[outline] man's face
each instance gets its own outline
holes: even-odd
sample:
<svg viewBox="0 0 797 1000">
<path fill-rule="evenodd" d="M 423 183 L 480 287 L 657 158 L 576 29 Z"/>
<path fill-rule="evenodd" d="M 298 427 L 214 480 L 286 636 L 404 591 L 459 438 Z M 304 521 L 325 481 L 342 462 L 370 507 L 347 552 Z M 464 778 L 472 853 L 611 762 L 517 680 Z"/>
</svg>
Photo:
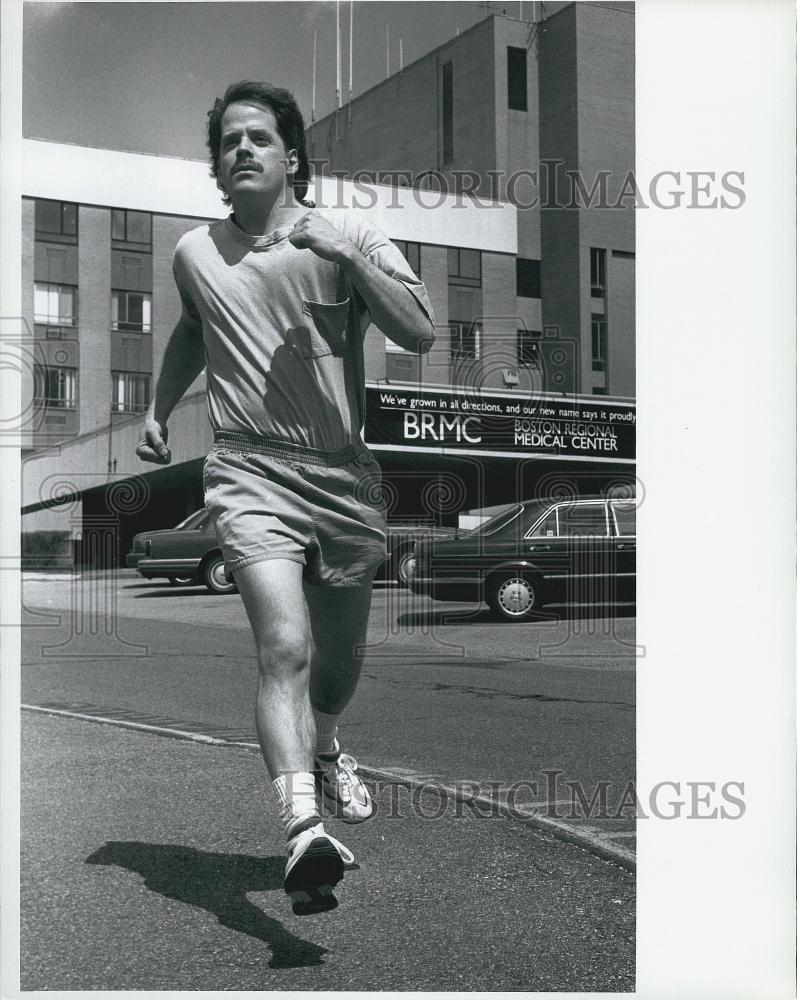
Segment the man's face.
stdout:
<svg viewBox="0 0 797 1000">
<path fill-rule="evenodd" d="M 242 195 L 262 194 L 265 199 L 272 201 L 283 191 L 286 175 L 294 173 L 297 163 L 295 150 L 286 150 L 278 131 L 275 118 L 271 110 L 262 106 L 244 103 L 232 103 L 224 111 L 221 130 L 219 182 L 233 202 Z"/>
</svg>

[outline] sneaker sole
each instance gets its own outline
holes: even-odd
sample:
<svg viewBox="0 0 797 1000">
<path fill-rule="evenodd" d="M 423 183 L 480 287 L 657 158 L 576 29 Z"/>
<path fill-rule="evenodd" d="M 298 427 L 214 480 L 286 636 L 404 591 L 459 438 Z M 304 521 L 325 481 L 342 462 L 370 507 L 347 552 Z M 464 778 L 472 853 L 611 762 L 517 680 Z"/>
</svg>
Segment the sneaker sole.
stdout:
<svg viewBox="0 0 797 1000">
<path fill-rule="evenodd" d="M 344 871 L 343 861 L 335 848 L 323 838 L 318 838 L 309 844 L 303 855 L 285 878 L 284 890 L 292 899 L 294 913 L 301 915 L 334 909 L 339 904 L 333 892 L 335 886 L 343 879 Z"/>
</svg>

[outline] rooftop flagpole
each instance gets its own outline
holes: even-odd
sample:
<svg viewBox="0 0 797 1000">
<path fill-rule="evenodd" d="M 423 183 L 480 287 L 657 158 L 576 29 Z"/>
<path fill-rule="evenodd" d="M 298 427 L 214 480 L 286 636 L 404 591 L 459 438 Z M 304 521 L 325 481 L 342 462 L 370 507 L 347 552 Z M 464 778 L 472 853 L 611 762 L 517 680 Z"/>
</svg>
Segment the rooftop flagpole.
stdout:
<svg viewBox="0 0 797 1000">
<path fill-rule="evenodd" d="M 340 22 L 340 0 L 336 0 L 336 105 L 339 109 L 341 105 L 341 45 Z"/>
<path fill-rule="evenodd" d="M 336 127 L 336 139 L 340 139 L 338 117 L 341 104 L 341 46 L 340 23 L 340 0 L 336 0 L 336 109 L 335 113 Z"/>
<path fill-rule="evenodd" d="M 317 56 L 317 28 L 315 28 L 313 35 L 313 53 L 312 76 L 312 96 L 311 121 L 315 122 L 316 100 L 316 78 Z"/>
<path fill-rule="evenodd" d="M 349 77 L 348 100 L 349 104 L 348 111 L 348 122 L 351 126 L 351 112 L 352 114 L 351 104 L 353 96 L 353 22 L 354 0 L 350 0 L 349 33 Z"/>
</svg>

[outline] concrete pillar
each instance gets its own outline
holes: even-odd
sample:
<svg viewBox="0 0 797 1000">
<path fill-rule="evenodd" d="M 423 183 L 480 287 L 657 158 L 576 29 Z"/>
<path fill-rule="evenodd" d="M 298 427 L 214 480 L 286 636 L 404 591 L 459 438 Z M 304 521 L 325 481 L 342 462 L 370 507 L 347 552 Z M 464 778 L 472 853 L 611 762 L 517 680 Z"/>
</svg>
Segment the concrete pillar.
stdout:
<svg viewBox="0 0 797 1000">
<path fill-rule="evenodd" d="M 78 326 L 80 346 L 80 365 L 78 377 L 78 398 L 79 432 L 84 435 L 110 424 L 111 386 L 110 368 L 111 358 L 111 243 L 110 210 L 80 205 L 79 210 L 79 253 Z"/>
</svg>

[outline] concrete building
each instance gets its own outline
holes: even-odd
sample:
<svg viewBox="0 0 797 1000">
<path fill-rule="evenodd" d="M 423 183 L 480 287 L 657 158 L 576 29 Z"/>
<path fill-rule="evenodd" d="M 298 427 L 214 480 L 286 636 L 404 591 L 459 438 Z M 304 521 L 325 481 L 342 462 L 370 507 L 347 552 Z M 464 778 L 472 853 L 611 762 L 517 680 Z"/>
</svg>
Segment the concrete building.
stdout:
<svg viewBox="0 0 797 1000">
<path fill-rule="evenodd" d="M 473 260 L 452 256 L 449 262 L 450 382 L 458 382 L 457 363 L 463 351 L 481 368 L 484 385 L 510 385 L 532 364 L 544 369 L 547 389 L 589 395 L 633 396 L 635 391 L 634 345 L 634 209 L 628 185 L 634 166 L 634 4 L 622 2 L 529 3 L 530 21 L 494 14 L 393 75 L 309 129 L 309 151 L 319 173 L 388 178 L 391 182 L 509 201 L 518 207 L 518 252 L 515 280 L 517 322 L 501 317 L 492 295 L 497 277 Z"/>
<path fill-rule="evenodd" d="M 563 480 L 574 489 L 601 489 L 634 475 L 634 235 L 631 202 L 610 208 L 633 165 L 633 17 L 629 3 L 533 4 L 536 21 L 491 16 L 309 129 L 310 151 L 320 173 L 310 193 L 320 205 L 362 208 L 397 244 L 426 285 L 436 314 L 437 343 L 422 359 L 402 351 L 372 325 L 365 338 L 367 400 L 365 438 L 383 467 L 391 516 L 418 522 L 455 523 L 459 512 L 542 493 Z M 201 466 L 211 442 L 202 374 L 170 419 L 171 467 L 148 467 L 133 454 L 166 341 L 181 311 L 170 267 L 174 246 L 186 230 L 227 213 L 204 162 L 24 140 L 25 178 L 22 243 L 23 318 L 28 334 L 22 396 L 29 401 L 23 443 L 23 553 L 51 547 L 69 559 L 75 540 L 85 562 L 122 560 L 133 532 L 173 524 L 202 504 Z M 571 172 L 588 189 L 605 175 L 604 205 L 571 203 L 567 188 L 546 200 L 542 180 L 546 163 L 557 159 L 559 179 Z"/>
</svg>

